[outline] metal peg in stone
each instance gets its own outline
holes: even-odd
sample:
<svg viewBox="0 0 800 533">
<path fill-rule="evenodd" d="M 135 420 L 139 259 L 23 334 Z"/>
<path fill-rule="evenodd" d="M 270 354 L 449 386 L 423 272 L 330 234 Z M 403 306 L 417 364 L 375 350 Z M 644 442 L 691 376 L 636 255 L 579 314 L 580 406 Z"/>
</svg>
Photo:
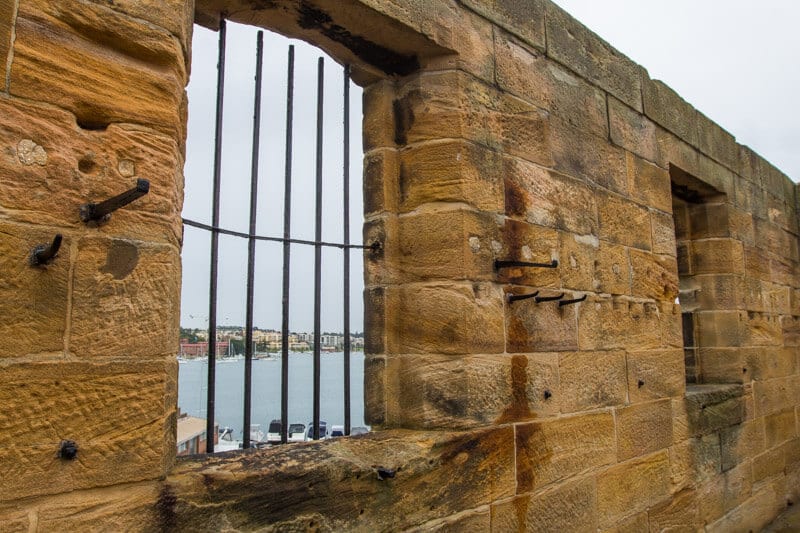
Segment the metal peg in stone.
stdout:
<svg viewBox="0 0 800 533">
<path fill-rule="evenodd" d="M 62 241 L 62 234 L 56 234 L 51 244 L 40 244 L 33 248 L 29 261 L 32 266 L 43 266 L 49 264 L 56 256 L 60 248 Z"/>
<path fill-rule="evenodd" d="M 543 302 L 559 300 L 564 297 L 564 293 L 560 293 L 559 295 L 546 297 L 542 296 L 539 296 L 535 297 L 535 301 L 537 304 Z"/>
<path fill-rule="evenodd" d="M 494 265 L 495 271 L 504 268 L 557 268 L 559 263 L 554 259 L 549 263 L 541 263 L 510 260 L 495 260 Z"/>
<path fill-rule="evenodd" d="M 376 468 L 377 474 L 379 480 L 384 480 L 390 478 L 394 478 L 396 473 L 395 470 L 388 469 L 381 467 Z"/>
<path fill-rule="evenodd" d="M 125 206 L 149 192 L 150 183 L 147 179 L 137 179 L 136 187 L 104 201 L 99 203 L 90 203 L 82 205 L 80 209 L 80 216 L 82 221 L 87 223 L 92 221 L 100 223 L 105 222 L 109 219 L 111 213 Z"/>
<path fill-rule="evenodd" d="M 559 307 L 561 307 L 581 302 L 587 299 L 587 295 L 585 293 L 583 296 L 575 299 L 565 300 L 563 300 L 559 301 Z"/>
<path fill-rule="evenodd" d="M 77 454 L 78 450 L 78 446 L 74 441 L 68 440 L 63 440 L 60 445 L 59 454 L 59 458 L 66 460 L 74 460 Z"/>
<path fill-rule="evenodd" d="M 531 298 L 535 298 L 539 293 L 539 291 L 529 294 L 522 295 L 508 294 L 507 299 L 509 304 L 519 300 L 523 300 Z"/>
</svg>

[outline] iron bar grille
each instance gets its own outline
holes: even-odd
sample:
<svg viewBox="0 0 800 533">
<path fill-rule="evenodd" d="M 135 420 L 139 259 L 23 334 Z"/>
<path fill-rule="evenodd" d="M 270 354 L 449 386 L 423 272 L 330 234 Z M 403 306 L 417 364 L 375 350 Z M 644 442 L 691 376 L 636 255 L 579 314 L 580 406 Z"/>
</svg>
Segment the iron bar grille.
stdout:
<svg viewBox="0 0 800 533">
<path fill-rule="evenodd" d="M 324 246 L 343 250 L 343 302 L 344 358 L 343 369 L 344 391 L 344 433 L 349 436 L 351 430 L 350 371 L 351 348 L 350 329 L 350 250 L 355 249 L 378 249 L 381 243 L 367 245 L 350 243 L 349 153 L 350 147 L 350 70 L 348 64 L 343 67 L 343 205 L 343 242 L 327 242 L 322 240 L 324 90 L 324 60 L 319 58 L 317 68 L 317 80 L 315 164 L 315 240 L 291 238 L 291 219 L 295 50 L 291 44 L 288 48 L 285 137 L 283 236 L 256 235 L 259 176 L 259 156 L 261 136 L 261 102 L 262 70 L 264 53 L 263 32 L 259 31 L 256 38 L 256 62 L 249 204 L 249 231 L 245 233 L 220 227 L 220 203 L 222 164 L 223 111 L 226 49 L 226 22 L 222 20 L 219 28 L 211 225 L 184 218 L 182 224 L 209 232 L 211 241 L 208 310 L 208 360 L 206 418 L 206 453 L 214 453 L 216 380 L 218 263 L 219 259 L 219 234 L 247 239 L 247 268 L 245 334 L 245 356 L 242 447 L 247 449 L 253 446 L 250 433 L 252 404 L 252 386 L 254 283 L 256 272 L 256 246 L 259 241 L 282 243 L 281 370 L 281 443 L 288 442 L 288 420 L 290 273 L 292 245 L 311 246 L 314 250 L 313 415 L 311 432 L 315 440 L 320 438 L 320 336 L 322 257 L 321 251 Z"/>
</svg>

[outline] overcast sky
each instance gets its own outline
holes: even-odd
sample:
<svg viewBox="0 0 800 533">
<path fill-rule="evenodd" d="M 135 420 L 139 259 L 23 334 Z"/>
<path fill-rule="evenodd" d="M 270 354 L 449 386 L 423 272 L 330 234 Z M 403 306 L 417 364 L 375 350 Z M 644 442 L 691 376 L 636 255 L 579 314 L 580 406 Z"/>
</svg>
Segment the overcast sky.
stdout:
<svg viewBox="0 0 800 533">
<path fill-rule="evenodd" d="M 557 3 L 623 53 L 646 68 L 652 78 L 664 81 L 686 100 L 794 179 L 800 178 L 800 128 L 794 99 L 800 91 L 800 71 L 798 67 L 800 2 L 788 0 L 765 0 L 758 5 L 740 0 L 556 0 Z M 317 58 L 323 53 L 305 44 L 265 32 L 265 50 L 258 226 L 259 235 L 282 235 L 286 56 L 289 41 L 296 45 L 295 128 L 292 235 L 297 238 L 314 239 L 314 133 Z M 255 36 L 256 29 L 229 23 L 223 157 L 222 227 L 246 232 L 248 228 Z M 189 120 L 184 217 L 207 223 L 211 220 L 210 195 L 212 176 L 217 33 L 195 26 L 192 73 L 189 89 Z M 323 240 L 341 241 L 342 93 L 342 68 L 327 57 L 325 67 L 325 208 Z M 186 227 L 183 258 L 182 326 L 207 327 L 209 253 L 207 232 Z M 219 325 L 243 325 L 247 243 L 242 239 L 220 236 Z M 281 245 L 261 242 L 257 245 L 256 326 L 279 329 L 281 301 Z M 304 331 L 312 329 L 313 248 L 292 245 L 291 330 Z M 361 242 L 361 92 L 355 85 L 351 90 L 351 239 Z M 323 252 L 323 330 L 341 331 L 342 252 L 334 249 Z M 361 252 L 353 251 L 352 330 L 363 329 Z"/>
</svg>

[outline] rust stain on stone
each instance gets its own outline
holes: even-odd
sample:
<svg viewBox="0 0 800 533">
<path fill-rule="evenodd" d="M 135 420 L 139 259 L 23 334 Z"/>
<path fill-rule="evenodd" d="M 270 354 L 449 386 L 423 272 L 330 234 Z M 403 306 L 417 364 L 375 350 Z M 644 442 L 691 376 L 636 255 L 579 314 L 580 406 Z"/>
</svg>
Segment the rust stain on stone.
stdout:
<svg viewBox="0 0 800 533">
<path fill-rule="evenodd" d="M 138 263 L 139 254 L 138 249 L 133 243 L 121 240 L 114 240 L 107 254 L 106 263 L 101 269 L 101 272 L 111 274 L 116 279 L 123 279 L 129 275 L 134 269 Z"/>
<path fill-rule="evenodd" d="M 525 533 L 527 529 L 526 525 L 527 514 L 530 501 L 530 496 L 514 499 L 513 504 L 517 520 L 517 529 L 518 533 Z"/>
<path fill-rule="evenodd" d="M 527 399 L 527 390 L 528 379 L 527 374 L 528 358 L 522 355 L 514 355 L 511 362 L 512 402 L 495 422 L 499 424 L 532 418 L 532 414 Z"/>
<path fill-rule="evenodd" d="M 394 100 L 392 106 L 395 126 L 394 139 L 395 143 L 399 146 L 405 146 L 407 143 L 407 134 L 414 122 L 415 118 L 411 103 L 412 99 L 419 96 L 416 91 L 412 91 L 402 98 Z"/>
<path fill-rule="evenodd" d="M 526 208 L 525 193 L 514 180 L 508 178 L 504 178 L 505 215 L 510 216 L 524 216 L 526 212 Z"/>
</svg>

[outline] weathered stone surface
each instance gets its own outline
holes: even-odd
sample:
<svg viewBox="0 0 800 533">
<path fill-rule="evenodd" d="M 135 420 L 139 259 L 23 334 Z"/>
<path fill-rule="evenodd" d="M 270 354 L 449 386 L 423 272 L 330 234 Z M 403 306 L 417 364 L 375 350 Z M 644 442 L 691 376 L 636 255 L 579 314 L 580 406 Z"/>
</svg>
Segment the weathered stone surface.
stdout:
<svg viewBox="0 0 800 533">
<path fill-rule="evenodd" d="M 730 237 L 729 205 L 723 203 L 707 203 L 694 204 L 689 207 L 689 214 L 691 227 L 692 239 L 716 238 Z"/>
<path fill-rule="evenodd" d="M 555 117 L 551 117 L 548 130 L 552 151 L 553 164 L 547 166 L 553 166 L 557 171 L 582 181 L 587 181 L 605 189 L 627 195 L 627 175 L 624 151 L 617 147 L 608 143 L 607 139 L 574 127 L 568 123 Z"/>
<path fill-rule="evenodd" d="M 0 75 L 2 75 L 2 80 L 5 82 L 6 78 L 6 64 L 12 42 L 12 36 L 16 14 L 16 2 L 11 0 L 0 0 L 0 66 Z M 5 83 L 1 84 L 5 89 Z"/>
<path fill-rule="evenodd" d="M 549 56 L 566 65 L 585 78 L 596 84 L 638 111 L 642 111 L 642 69 L 582 25 L 552 2 L 548 2 L 546 19 L 548 46 L 547 52 Z"/>
<path fill-rule="evenodd" d="M 780 413 L 776 413 L 764 417 L 766 440 L 766 447 L 771 448 L 775 447 L 797 436 L 795 413 L 793 409 L 788 409 Z"/>
<path fill-rule="evenodd" d="M 649 214 L 647 210 L 630 202 L 619 196 L 607 194 L 599 194 L 597 200 L 599 220 L 599 238 L 627 246 L 648 250 L 652 249 L 650 222 Z"/>
<path fill-rule="evenodd" d="M 631 270 L 629 253 L 626 247 L 609 243 L 605 241 L 600 241 L 594 261 L 594 288 L 599 292 L 615 295 L 631 295 Z"/>
<path fill-rule="evenodd" d="M 697 503 L 698 495 L 694 490 L 684 490 L 674 495 L 671 500 L 648 510 L 648 514 L 650 531 L 694 531 L 700 529 L 701 523 L 699 516 Z"/>
<path fill-rule="evenodd" d="M 6 408 L 0 416 L 0 423 L 5 430 L 0 435 L 0 463 L 4 478 L 14 479 L 14 490 L 0 493 L 0 501 L 156 478 L 164 474 L 175 453 L 174 418 L 176 391 L 168 389 L 168 377 L 177 374 L 177 363 L 173 358 L 169 361 L 92 363 L 58 361 L 10 364 L 3 369 L 4 385 L 0 390 L 0 399 Z M 78 447 L 77 461 L 68 461 L 57 458 L 61 440 L 74 440 Z"/>
<path fill-rule="evenodd" d="M 628 186 L 631 198 L 647 206 L 661 211 L 664 215 L 668 215 L 672 210 L 671 193 L 669 174 L 666 170 L 626 151 L 626 158 Z M 674 231 L 671 237 L 674 241 Z"/>
<path fill-rule="evenodd" d="M 742 345 L 746 334 L 747 314 L 740 311 L 702 311 L 694 313 L 696 339 L 699 346 L 718 347 L 733 347 Z"/>
<path fill-rule="evenodd" d="M 462 0 L 461 3 L 474 10 L 492 22 L 512 33 L 530 45 L 542 51 L 545 49 L 545 0 L 535 0 L 521 2 L 517 0 Z"/>
<path fill-rule="evenodd" d="M 732 469 L 710 479 L 697 487 L 699 514 L 701 519 L 706 523 L 714 522 L 727 512 L 745 502 L 752 495 L 752 467 L 749 461 Z"/>
<path fill-rule="evenodd" d="M 504 351 L 503 292 L 492 284 L 412 284 L 386 289 L 386 319 L 388 351 L 392 353 L 431 353 L 452 354 L 475 353 L 498 353 Z"/>
<path fill-rule="evenodd" d="M 429 202 L 460 202 L 480 210 L 499 213 L 503 211 L 503 163 L 498 153 L 475 144 L 461 141 L 445 141 L 433 143 L 423 143 L 401 152 L 399 180 L 397 188 L 399 196 L 398 204 L 401 212 L 411 211 Z"/>
<path fill-rule="evenodd" d="M 537 304 L 533 298 L 506 304 L 506 352 L 515 353 L 541 351 L 563 351 L 574 350 L 578 348 L 577 328 L 577 305 L 561 307 L 556 303 L 552 302 Z M 557 291 L 547 291 L 547 295 L 558 295 Z M 529 290 L 513 292 L 528 293 Z"/>
<path fill-rule="evenodd" d="M 632 293 L 633 297 L 667 301 L 674 301 L 678 294 L 678 270 L 676 260 L 673 256 L 661 256 L 634 249 L 630 250 Z"/>
<path fill-rule="evenodd" d="M 88 202 L 98 202 L 135 187 L 137 177 L 148 179 L 151 185 L 150 192 L 125 208 L 112 214 L 111 220 L 99 228 L 100 233 L 112 233 L 119 237 L 171 243 L 177 245 L 182 235 L 180 220 L 183 193 L 182 158 L 178 144 L 167 136 L 137 127 L 113 124 L 103 131 L 88 131 L 77 127 L 71 114 L 51 107 L 0 96 L 0 116 L 5 117 L 0 127 L 0 207 L 14 211 L 15 220 L 36 224 L 50 224 L 64 227 L 85 228 L 79 217 L 79 207 Z M 119 171 L 121 161 L 132 161 L 135 175 L 129 178 Z"/>
<path fill-rule="evenodd" d="M 698 487 L 706 483 L 713 482 L 721 471 L 720 437 L 716 432 L 704 436 L 690 438 L 674 445 L 669 449 L 670 457 L 671 482 L 673 493 L 691 487 Z"/>
<path fill-rule="evenodd" d="M 800 379 L 797 375 L 788 377 L 771 379 L 763 381 L 757 381 L 753 383 L 756 416 L 764 416 L 782 411 L 789 406 L 797 405 L 800 392 Z"/>
<path fill-rule="evenodd" d="M 396 148 L 394 104 L 396 97 L 396 89 L 394 81 L 382 80 L 371 84 L 364 89 L 362 100 L 363 117 L 362 128 L 362 145 L 366 154 L 378 148 Z"/>
<path fill-rule="evenodd" d="M 578 322 L 579 346 L 581 350 L 602 350 L 624 348 L 640 350 L 655 349 L 670 345 L 662 341 L 662 314 L 654 303 L 643 303 L 620 297 L 589 300 L 581 304 Z"/>
<path fill-rule="evenodd" d="M 656 131 L 657 126 L 646 117 L 632 109 L 613 97 L 609 97 L 608 104 L 610 131 L 610 138 L 612 142 L 623 148 L 629 153 L 635 154 L 650 162 L 655 162 L 660 160 Z"/>
<path fill-rule="evenodd" d="M 168 477 L 160 495 L 162 521 L 168 519 L 172 529 L 184 531 L 214 531 L 224 526 L 235 529 L 259 527 L 307 527 L 312 521 L 320 530 L 343 529 L 403 529 L 481 506 L 513 495 L 514 479 L 513 426 L 465 433 L 386 432 L 348 439 L 339 439 L 182 461 Z M 396 471 L 393 478 L 381 479 L 376 472 L 379 467 Z"/>
<path fill-rule="evenodd" d="M 647 512 L 642 512 L 633 516 L 625 518 L 616 524 L 608 528 L 601 530 L 605 533 L 636 533 L 648 530 L 648 517 Z"/>
<path fill-rule="evenodd" d="M 600 407 L 625 404 L 626 396 L 625 353 L 618 351 L 607 352 L 578 352 L 562 354 L 559 361 L 559 371 L 562 397 L 561 402 L 561 410 L 565 413 L 570 413 Z"/>
<path fill-rule="evenodd" d="M 177 352 L 180 289 L 178 275 L 179 255 L 173 247 L 123 239 L 111 239 L 100 237 L 85 237 L 78 244 L 71 312 L 72 319 L 68 350 L 79 357 L 159 357 Z"/>
<path fill-rule="evenodd" d="M 598 518 L 597 511 L 597 498 L 595 494 L 595 483 L 592 477 L 571 480 L 539 494 L 520 496 L 510 501 L 492 505 L 492 531 L 537 531 L 548 532 L 569 531 L 590 533 L 597 531 Z"/>
<path fill-rule="evenodd" d="M 597 218 L 593 191 L 582 182 L 515 158 L 505 158 L 503 167 L 505 198 L 505 215 L 522 218 L 531 223 L 571 232 L 581 235 L 595 235 L 597 231 Z"/>
<path fill-rule="evenodd" d="M 71 239 L 68 235 L 64 240 L 58 255 L 50 265 L 38 267 L 30 266 L 31 252 L 36 245 L 51 244 L 54 234 L 59 230 L 0 222 L 0 269 L 3 273 L 0 284 L 0 335 L 9 341 L 0 345 L 0 358 L 25 356 L 31 354 L 63 351 L 66 322 Z"/>
<path fill-rule="evenodd" d="M 697 114 L 695 109 L 664 83 L 658 80 L 652 80 L 647 77 L 643 79 L 643 88 L 642 95 L 645 114 L 654 121 L 692 145 L 697 145 Z"/>
<path fill-rule="evenodd" d="M 490 509 L 485 506 L 478 509 L 459 513 L 449 518 L 435 520 L 418 527 L 420 531 L 443 533 L 458 533 L 464 531 L 491 531 L 491 516 Z"/>
<path fill-rule="evenodd" d="M 495 258 L 503 260 L 517 260 L 547 264 L 559 257 L 559 232 L 550 228 L 506 218 L 503 222 L 501 242 L 491 244 L 496 253 Z M 496 274 L 498 282 L 535 287 L 550 287 L 559 285 L 559 273 L 557 268 L 525 268 L 511 267 L 499 269 Z"/>
<path fill-rule="evenodd" d="M 364 187 L 364 216 L 376 215 L 385 211 L 397 212 L 399 195 L 397 190 L 399 183 L 400 167 L 398 151 L 392 148 L 379 148 L 365 154 L 363 175 Z"/>
<path fill-rule="evenodd" d="M 178 39 L 158 27 L 139 22 L 102 5 L 75 1 L 54 3 L 41 0 L 32 0 L 21 3 L 16 25 L 16 35 L 10 79 L 10 91 L 12 95 L 35 99 L 41 99 L 69 110 L 76 115 L 78 124 L 88 129 L 104 129 L 108 124 L 117 122 L 147 125 L 182 140 L 186 124 L 180 115 L 181 100 L 187 77 L 183 52 Z"/>
<path fill-rule="evenodd" d="M 704 239 L 691 241 L 692 255 L 692 269 L 695 274 L 712 273 L 743 273 L 744 259 L 742 244 L 737 241 L 730 239 Z"/>
<path fill-rule="evenodd" d="M 583 291 L 594 291 L 598 284 L 595 278 L 595 270 L 597 266 L 597 255 L 600 242 L 592 235 L 578 235 L 571 233 L 560 232 L 560 240 L 559 262 L 558 269 L 562 288 Z"/>
<path fill-rule="evenodd" d="M 669 495 L 669 459 L 667 450 L 622 463 L 610 468 L 597 476 L 597 504 L 600 527 L 609 527 L 624 517 L 649 508 Z"/>
<path fill-rule="evenodd" d="M 617 458 L 614 440 L 614 417 L 610 411 L 596 413 L 527 424 L 520 424 L 515 427 L 516 439 L 517 493 L 536 491 L 552 483 L 567 479 L 586 471 L 616 462 Z"/>
<path fill-rule="evenodd" d="M 683 364 L 683 352 L 677 348 L 672 350 L 629 351 L 626 355 L 627 380 L 629 400 L 633 403 L 662 398 L 683 396 L 685 389 L 685 376 Z"/>
<path fill-rule="evenodd" d="M 741 424 L 720 430 L 720 444 L 722 464 L 722 470 L 727 471 L 751 458 L 765 450 L 764 418 L 758 418 L 746 421 Z"/>
<path fill-rule="evenodd" d="M 714 159 L 731 169 L 737 170 L 739 161 L 739 151 L 734 136 L 729 133 L 702 113 L 698 111 L 696 121 L 698 131 L 697 136 L 697 145 L 700 150 Z"/>
<path fill-rule="evenodd" d="M 669 447 L 673 442 L 671 399 L 665 399 L 652 402 L 636 404 L 626 407 L 617 407 L 615 419 L 616 423 L 617 453 L 619 460 L 625 460 Z"/>
<path fill-rule="evenodd" d="M 514 355 L 435 356 L 426 354 L 389 357 L 386 372 L 386 390 L 388 405 L 387 424 L 398 427 L 459 428 L 483 426 L 494 423 L 507 423 L 558 413 L 559 389 L 557 354 Z"/>
<path fill-rule="evenodd" d="M 605 93 L 582 79 L 543 54 L 526 47 L 514 38 L 496 30 L 494 39 L 497 83 L 504 89 L 548 111 L 562 121 L 577 129 L 603 137 L 608 136 L 608 124 Z"/>
<path fill-rule="evenodd" d="M 744 417 L 744 401 L 742 387 L 737 385 L 687 385 L 685 398 L 681 400 L 673 400 L 673 433 L 675 441 L 680 441 L 693 436 L 698 436 L 710 433 L 741 423 Z"/>
</svg>

